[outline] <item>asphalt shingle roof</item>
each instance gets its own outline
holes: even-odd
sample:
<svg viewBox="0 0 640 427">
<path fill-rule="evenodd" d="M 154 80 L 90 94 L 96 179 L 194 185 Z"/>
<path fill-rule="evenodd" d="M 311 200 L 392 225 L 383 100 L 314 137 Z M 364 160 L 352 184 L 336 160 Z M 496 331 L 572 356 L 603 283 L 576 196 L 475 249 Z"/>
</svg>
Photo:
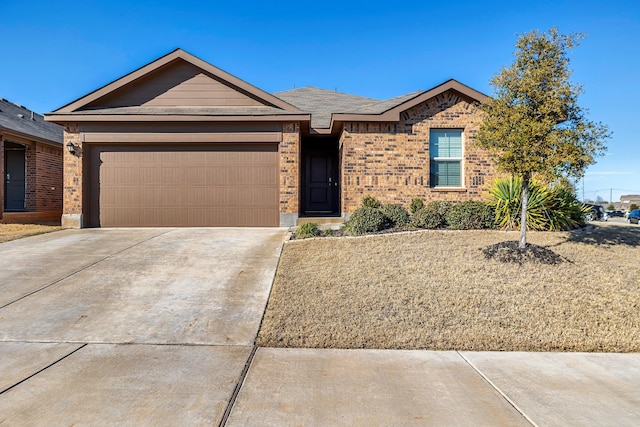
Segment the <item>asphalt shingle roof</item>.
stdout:
<svg viewBox="0 0 640 427">
<path fill-rule="evenodd" d="M 320 89 L 313 87 L 304 87 L 302 88 L 279 92 L 272 94 L 277 97 L 312 115 L 311 122 L 311 128 L 329 128 L 331 125 L 331 115 L 337 113 L 366 114 L 380 114 L 417 96 L 423 92 L 419 91 L 387 100 L 381 101 L 376 99 L 357 96 L 344 93 Z"/>
<path fill-rule="evenodd" d="M 24 107 L 13 103 L 3 98 L 0 98 L 0 128 L 18 133 L 32 136 L 56 143 L 62 144 L 63 140 L 63 127 L 56 124 L 44 121 L 43 116 Z"/>
</svg>

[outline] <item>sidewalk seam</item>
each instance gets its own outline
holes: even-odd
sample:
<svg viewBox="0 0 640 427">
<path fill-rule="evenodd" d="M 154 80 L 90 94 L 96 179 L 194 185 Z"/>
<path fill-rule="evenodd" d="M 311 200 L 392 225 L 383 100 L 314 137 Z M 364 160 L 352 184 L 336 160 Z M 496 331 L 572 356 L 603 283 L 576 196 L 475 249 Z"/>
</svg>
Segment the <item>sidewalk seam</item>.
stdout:
<svg viewBox="0 0 640 427">
<path fill-rule="evenodd" d="M 236 385 L 228 403 L 222 418 L 219 424 L 219 427 L 225 427 L 227 422 L 240 391 L 252 362 L 255 355 L 257 351 L 258 347 L 254 345 L 250 353 Z"/>
<path fill-rule="evenodd" d="M 10 386 L 5 389 L 0 391 L 0 395 L 4 394 L 12 389 L 25 382 L 42 372 L 55 365 L 88 345 L 89 344 L 84 344 L 67 354 L 63 356 L 46 366 L 16 383 Z"/>
<path fill-rule="evenodd" d="M 484 374 L 470 361 L 466 358 L 464 356 L 460 351 L 456 351 L 457 354 L 473 369 L 495 390 L 519 413 L 534 427 L 539 427 L 530 417 L 526 415 L 524 411 L 513 401 L 499 388 Z"/>
<path fill-rule="evenodd" d="M 157 237 L 161 236 L 170 232 L 170 230 L 163 233 L 156 235 L 132 245 L 119 251 L 110 254 L 105 257 L 87 265 L 62 277 L 47 284 L 12 301 L 0 306 L 0 310 L 17 302 L 54 285 L 68 278 L 93 266 L 101 262 L 106 260 L 111 257 L 119 254 L 134 247 L 147 242 Z"/>
</svg>

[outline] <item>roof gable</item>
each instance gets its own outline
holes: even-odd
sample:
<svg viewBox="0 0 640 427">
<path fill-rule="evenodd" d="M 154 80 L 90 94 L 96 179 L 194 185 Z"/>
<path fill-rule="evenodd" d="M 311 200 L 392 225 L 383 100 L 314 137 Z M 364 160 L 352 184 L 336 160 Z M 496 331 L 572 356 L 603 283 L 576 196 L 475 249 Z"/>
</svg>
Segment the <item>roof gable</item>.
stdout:
<svg viewBox="0 0 640 427">
<path fill-rule="evenodd" d="M 180 49 L 178 49 L 113 82 L 53 112 L 53 114 L 62 114 L 120 107 L 274 107 L 283 111 L 298 112 L 297 108 L 262 90 L 234 76 L 219 69 Z"/>
<path fill-rule="evenodd" d="M 156 70 L 80 108 L 79 110 L 120 107 L 178 107 L 193 106 L 204 107 L 253 106 L 265 106 L 265 101 L 256 99 L 244 91 L 216 78 L 216 76 L 205 72 L 199 68 L 179 58 L 158 70 Z"/>
</svg>

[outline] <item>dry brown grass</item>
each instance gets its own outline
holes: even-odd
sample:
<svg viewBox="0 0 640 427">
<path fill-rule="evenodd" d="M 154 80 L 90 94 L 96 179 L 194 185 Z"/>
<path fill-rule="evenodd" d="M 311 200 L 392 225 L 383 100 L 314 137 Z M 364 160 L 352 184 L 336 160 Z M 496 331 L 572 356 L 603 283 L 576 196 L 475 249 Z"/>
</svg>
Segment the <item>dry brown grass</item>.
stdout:
<svg viewBox="0 0 640 427">
<path fill-rule="evenodd" d="M 498 351 L 579 351 L 640 352 L 640 228 L 613 224 L 600 224 L 593 229 L 565 233 L 529 233 L 529 242 L 555 253 L 562 262 L 547 265 L 531 257 L 518 264 L 485 258 L 481 249 L 506 240 L 517 240 L 517 234 L 497 231 L 431 231 L 352 238 L 328 238 L 288 242 L 284 249 L 257 343 L 261 346 L 329 348 L 369 348 Z"/>
<path fill-rule="evenodd" d="M 50 232 L 60 230 L 61 226 L 54 226 L 34 224 L 0 224 L 0 243 L 21 238 Z"/>
</svg>

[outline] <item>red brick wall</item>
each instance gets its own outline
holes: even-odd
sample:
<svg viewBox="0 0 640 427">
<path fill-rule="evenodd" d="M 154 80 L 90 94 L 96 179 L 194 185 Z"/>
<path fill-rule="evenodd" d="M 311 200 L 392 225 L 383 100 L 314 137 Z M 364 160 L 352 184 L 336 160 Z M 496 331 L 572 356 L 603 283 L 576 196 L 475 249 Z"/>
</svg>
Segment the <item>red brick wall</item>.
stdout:
<svg viewBox="0 0 640 427">
<path fill-rule="evenodd" d="M 25 153 L 26 161 L 26 178 L 25 201 L 25 211 L 30 212 L 62 211 L 62 148 L 48 146 L 43 144 L 35 144 L 26 147 Z"/>
<path fill-rule="evenodd" d="M 35 212 L 36 210 L 37 178 L 36 155 L 36 150 L 35 146 L 27 146 L 25 151 L 26 163 L 26 174 L 25 181 L 26 179 L 25 192 L 25 210 L 29 212 Z"/>
<path fill-rule="evenodd" d="M 62 148 L 41 145 L 36 146 L 36 156 L 35 160 L 37 173 L 35 187 L 36 191 L 35 204 L 35 210 L 39 212 L 46 211 L 62 211 L 62 204 L 63 182 Z"/>
<path fill-rule="evenodd" d="M 408 207 L 412 198 L 420 197 L 427 201 L 436 200 L 460 201 L 465 200 L 482 200 L 486 194 L 486 186 L 495 175 L 495 169 L 485 152 L 475 146 L 474 142 L 480 122 L 481 111 L 473 104 L 453 91 L 449 91 L 401 113 L 401 120 L 397 123 L 345 123 L 340 141 L 341 157 L 342 212 L 351 213 L 360 206 L 363 197 L 370 194 L 384 203 L 398 203 Z M 452 129 L 462 129 L 464 144 L 464 187 L 460 189 L 430 188 L 429 183 L 430 173 L 429 134 L 431 128 Z"/>
</svg>

